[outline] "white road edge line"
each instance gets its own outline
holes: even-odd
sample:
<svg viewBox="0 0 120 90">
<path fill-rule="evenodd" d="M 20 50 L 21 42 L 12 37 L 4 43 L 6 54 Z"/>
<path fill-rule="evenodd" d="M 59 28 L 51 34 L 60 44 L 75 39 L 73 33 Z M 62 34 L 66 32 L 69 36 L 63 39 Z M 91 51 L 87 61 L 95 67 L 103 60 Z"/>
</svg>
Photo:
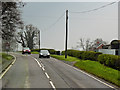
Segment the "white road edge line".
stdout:
<svg viewBox="0 0 120 90">
<path fill-rule="evenodd" d="M 56 89 L 52 81 L 49 81 L 53 89 L 56 90 Z"/>
<path fill-rule="evenodd" d="M 50 78 L 48 74 L 45 72 L 45 76 L 46 75 L 48 79 Z"/>
<path fill-rule="evenodd" d="M 10 64 L 12 65 L 8 65 L 10 66 L 0 75 L 0 79 L 2 79 L 2 78 L 8 71 L 15 62 L 16 61 L 16 57 L 15 56 L 10 54 L 10 55 L 14 57 L 14 61 Z"/>
<path fill-rule="evenodd" d="M 78 70 L 78 69 L 74 67 L 75 69 L 85 74 L 90 77 L 103 84 L 111 88 L 112 88 L 116 89 L 114 87 L 100 80 L 89 74 L 81 70 Z"/>
<path fill-rule="evenodd" d="M 72 66 L 68 64 L 64 63 L 65 64 L 69 66 L 74 68 L 76 70 L 81 72 L 90 77 L 103 84 L 111 88 L 112 88 L 116 89 L 114 87 L 100 80 L 89 74 L 83 71 Z"/>
<path fill-rule="evenodd" d="M 89 74 L 80 70 L 81 72 L 94 79 L 100 82 L 101 83 L 102 83 L 107 86 L 111 88 L 115 88 L 113 86 L 109 85 L 106 83 L 98 79 L 93 76 L 92 76 Z"/>
</svg>

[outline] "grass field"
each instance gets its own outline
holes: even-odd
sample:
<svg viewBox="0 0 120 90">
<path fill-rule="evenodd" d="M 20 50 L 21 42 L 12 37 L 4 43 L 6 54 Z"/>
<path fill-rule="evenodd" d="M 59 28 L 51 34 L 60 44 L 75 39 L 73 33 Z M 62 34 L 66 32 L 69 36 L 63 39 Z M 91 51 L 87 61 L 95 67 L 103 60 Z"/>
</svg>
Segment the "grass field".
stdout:
<svg viewBox="0 0 120 90">
<path fill-rule="evenodd" d="M 118 72 L 119 71 L 105 66 L 96 61 L 85 60 L 81 60 L 77 58 L 68 56 L 68 58 L 67 59 L 63 58 L 66 56 L 60 55 L 62 56 L 55 55 L 51 55 L 51 56 L 60 60 L 70 61 L 71 62 L 76 61 L 76 64 L 75 62 L 74 66 L 83 70 L 90 73 L 95 75 L 106 80 L 119 86 L 120 86 L 120 74 L 119 76 L 120 73 Z"/>
</svg>

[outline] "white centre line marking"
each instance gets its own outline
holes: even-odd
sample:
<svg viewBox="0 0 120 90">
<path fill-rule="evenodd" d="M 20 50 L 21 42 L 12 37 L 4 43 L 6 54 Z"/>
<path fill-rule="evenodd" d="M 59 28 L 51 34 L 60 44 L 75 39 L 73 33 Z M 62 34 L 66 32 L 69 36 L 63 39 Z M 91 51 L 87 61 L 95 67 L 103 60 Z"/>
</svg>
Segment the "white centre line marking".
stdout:
<svg viewBox="0 0 120 90">
<path fill-rule="evenodd" d="M 53 89 L 56 90 L 56 88 L 53 83 L 50 79 L 49 74 L 48 76 L 47 72 L 44 72 L 47 78 L 49 79 L 49 82 Z M 40 60 L 40 64 L 36 58 L 32 57 L 38 64 L 42 69 L 44 71 L 45 71 L 45 68 L 43 67 L 45 67 Z"/>
<path fill-rule="evenodd" d="M 52 81 L 49 81 L 53 89 L 56 90 L 56 89 Z"/>
<path fill-rule="evenodd" d="M 46 75 L 48 79 L 50 78 L 48 74 L 45 72 L 45 76 Z"/>
<path fill-rule="evenodd" d="M 44 67 L 42 67 L 42 70 L 45 71 Z"/>
<path fill-rule="evenodd" d="M 46 67 L 42 64 L 41 62 L 42 67 Z"/>
<path fill-rule="evenodd" d="M 38 61 L 36 58 L 32 57 L 38 64 L 41 68 L 42 66 Z"/>
</svg>

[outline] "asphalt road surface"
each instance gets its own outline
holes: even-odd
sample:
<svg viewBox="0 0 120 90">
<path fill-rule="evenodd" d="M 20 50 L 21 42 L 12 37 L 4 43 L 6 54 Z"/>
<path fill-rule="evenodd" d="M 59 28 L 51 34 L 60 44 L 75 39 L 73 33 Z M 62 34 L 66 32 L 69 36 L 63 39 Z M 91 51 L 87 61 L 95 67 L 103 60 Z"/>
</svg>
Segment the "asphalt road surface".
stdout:
<svg viewBox="0 0 120 90">
<path fill-rule="evenodd" d="M 23 55 L 19 53 L 13 54 L 16 58 L 16 60 L 15 62 L 12 66 L 3 77 L 2 80 L 2 88 L 52 88 L 57 90 L 59 88 L 94 88 L 102 88 L 109 89 L 113 87 L 112 85 L 108 84 L 105 82 L 101 80 L 97 79 L 90 75 L 85 73 L 80 70 L 73 67 L 67 64 L 63 63 L 63 62 L 53 58 L 38 58 L 38 55 Z"/>
</svg>

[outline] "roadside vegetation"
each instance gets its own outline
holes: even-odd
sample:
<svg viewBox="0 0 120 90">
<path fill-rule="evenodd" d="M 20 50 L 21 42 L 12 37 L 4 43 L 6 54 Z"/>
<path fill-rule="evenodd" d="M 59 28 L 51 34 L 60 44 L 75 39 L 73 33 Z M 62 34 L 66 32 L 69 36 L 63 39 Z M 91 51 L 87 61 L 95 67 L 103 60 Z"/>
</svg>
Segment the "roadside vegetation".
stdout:
<svg viewBox="0 0 120 90">
<path fill-rule="evenodd" d="M 2 54 L 2 58 L 9 61 L 10 60 L 14 59 L 14 57 L 8 54 L 4 53 L 0 54 L 1 56 Z"/>
<path fill-rule="evenodd" d="M 4 53 L 0 53 L 0 65 L 1 63 L 0 69 L 2 69 L 2 71 L 7 68 L 9 64 L 11 64 L 14 59 L 14 57 L 8 54 Z"/>
<path fill-rule="evenodd" d="M 67 59 L 63 58 L 66 56 L 62 55 L 50 55 L 53 57 L 57 59 L 62 60 L 73 62 L 75 62 L 74 66 L 78 68 L 94 75 L 104 79 L 119 86 L 120 86 L 120 78 L 119 71 L 106 66 L 105 65 L 100 63 L 96 61 L 87 60 L 83 60 L 75 57 L 68 56 L 68 58 Z"/>
<path fill-rule="evenodd" d="M 120 72 L 120 56 L 115 55 L 103 54 L 99 52 L 90 51 L 86 51 L 72 50 L 68 50 L 67 52 L 68 56 L 66 60 L 65 57 L 65 51 L 62 51 L 62 55 L 61 56 L 59 51 L 55 51 L 54 49 L 47 49 L 51 54 L 52 57 L 60 60 L 67 61 L 73 63 L 72 65 L 80 69 L 92 74 L 96 76 L 104 79 L 119 86 L 120 86 L 120 74 L 119 76 Z M 31 51 L 33 52 L 31 53 L 35 54 L 39 54 L 38 49 L 36 49 Z"/>
<path fill-rule="evenodd" d="M 39 52 L 34 51 L 32 52 L 30 53 L 32 54 L 39 54 Z"/>
</svg>

